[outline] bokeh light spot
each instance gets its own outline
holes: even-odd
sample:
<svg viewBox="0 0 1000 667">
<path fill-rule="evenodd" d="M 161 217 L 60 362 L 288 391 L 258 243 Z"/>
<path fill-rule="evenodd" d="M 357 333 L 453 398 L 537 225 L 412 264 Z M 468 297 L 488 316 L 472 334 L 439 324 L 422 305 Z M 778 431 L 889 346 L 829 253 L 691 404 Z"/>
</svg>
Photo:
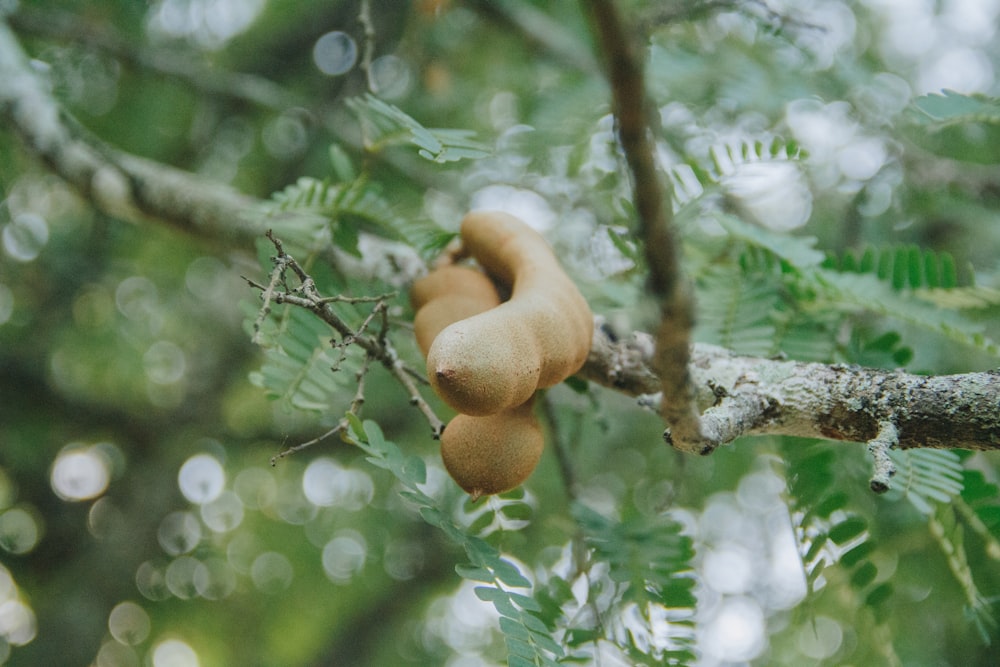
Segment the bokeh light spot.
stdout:
<svg viewBox="0 0 1000 667">
<path fill-rule="evenodd" d="M 195 577 L 201 562 L 190 556 L 182 556 L 172 561 L 166 569 L 165 578 L 166 584 L 170 592 L 179 599 L 191 599 L 197 597 L 199 593 L 195 581 Z"/>
<path fill-rule="evenodd" d="M 137 603 L 129 601 L 124 601 L 115 606 L 109 614 L 108 625 L 110 633 L 114 639 L 124 645 L 133 646 L 142 643 L 149 635 L 151 628 L 151 620 L 146 611 Z"/>
<path fill-rule="evenodd" d="M 313 51 L 313 59 L 318 69 L 325 74 L 331 76 L 342 75 L 351 69 L 357 61 L 358 51 L 355 41 L 347 34 L 341 31 L 334 31 L 325 34 L 316 41 Z"/>
<path fill-rule="evenodd" d="M 92 447 L 83 448 L 71 445 L 66 448 L 58 455 L 52 468 L 50 480 L 54 492 L 61 498 L 68 501 L 79 501 L 94 498 L 105 491 L 110 481 L 110 472 L 108 463 L 99 450 Z"/>
<path fill-rule="evenodd" d="M 37 631 L 37 623 L 34 613 L 31 608 L 21 601 L 13 598 L 0 604 L 0 636 L 4 637 L 12 645 L 21 646 L 31 642 L 35 638 Z"/>
<path fill-rule="evenodd" d="M 201 526 L 197 519 L 189 512 L 174 512 L 169 514 L 161 521 L 158 531 L 158 541 L 166 553 L 176 556 L 192 551 L 201 540 Z"/>
<path fill-rule="evenodd" d="M 250 573 L 253 583 L 260 591 L 270 594 L 278 593 L 288 588 L 294 576 L 294 572 L 291 562 L 282 554 L 275 552 L 266 552 L 259 555 L 252 564 Z"/>
<path fill-rule="evenodd" d="M 141 276 L 132 276 L 121 281 L 115 291 L 115 303 L 121 313 L 131 320 L 142 320 L 147 318 L 155 312 L 159 303 L 157 287 L 149 280 Z"/>
<path fill-rule="evenodd" d="M 152 652 L 152 667 L 200 667 L 200 663 L 197 655 L 193 648 L 186 643 L 178 639 L 168 639 L 157 643 Z"/>
<path fill-rule="evenodd" d="M 140 663 L 139 657 L 136 652 L 132 647 L 123 645 L 114 641 L 106 641 L 101 647 L 97 654 L 96 661 L 97 667 L 138 667 Z"/>
<path fill-rule="evenodd" d="M 193 583 L 199 595 L 207 600 L 216 600 L 225 598 L 235 590 L 237 582 L 234 570 L 226 561 L 220 558 L 210 558 L 199 563 L 193 574 Z"/>
<path fill-rule="evenodd" d="M 0 547 L 12 554 L 25 554 L 33 550 L 39 541 L 41 530 L 33 515 L 24 509 L 20 508 L 13 508 L 0 515 Z"/>
<path fill-rule="evenodd" d="M 171 596 L 166 584 L 165 574 L 162 569 L 148 561 L 141 564 L 137 570 L 135 578 L 137 588 L 142 595 L 146 598 L 153 601 L 159 601 L 167 599 Z"/>
<path fill-rule="evenodd" d="M 277 484 L 272 473 L 264 468 L 252 467 L 244 469 L 237 474 L 234 483 L 234 490 L 246 508 L 254 510 L 261 510 L 271 507 L 277 499 Z"/>
<path fill-rule="evenodd" d="M 198 454 L 187 459 L 180 469 L 178 475 L 178 484 L 181 492 L 188 501 L 197 504 L 204 504 L 212 501 L 219 497 L 225 487 L 225 472 L 220 462 L 214 457 L 208 454 Z"/>
<path fill-rule="evenodd" d="M 725 662 L 743 662 L 752 660 L 764 650 L 766 644 L 764 615 L 758 603 L 753 599 L 739 597 L 730 599 L 724 602 L 716 615 L 703 626 L 703 638 L 699 644 L 704 647 L 705 652 Z"/>
<path fill-rule="evenodd" d="M 366 541 L 362 535 L 356 531 L 350 529 L 341 531 L 323 547 L 322 561 L 325 572 L 332 582 L 339 584 L 345 584 L 362 571 L 364 567 L 368 550 Z"/>
<path fill-rule="evenodd" d="M 35 213 L 20 213 L 14 217 L 10 223 L 4 226 L 2 233 L 2 241 L 6 254 L 18 262 L 29 262 L 35 259 L 41 252 L 48 240 L 49 236 L 48 224 L 45 219 Z"/>
<path fill-rule="evenodd" d="M 200 513 L 202 520 L 208 528 L 214 532 L 221 533 L 229 532 L 239 526 L 244 516 L 243 504 L 235 493 L 231 491 L 223 491 L 218 497 L 211 501 L 202 505 Z"/>
<path fill-rule="evenodd" d="M 376 91 L 380 97 L 387 99 L 396 99 L 401 97 L 409 91 L 412 79 L 409 66 L 404 60 L 396 56 L 390 54 L 377 58 L 372 62 L 370 75 Z"/>
<path fill-rule="evenodd" d="M 352 511 L 360 510 L 370 503 L 374 495 L 374 484 L 370 476 L 363 471 L 345 468 L 333 459 L 322 457 L 311 462 L 303 474 L 302 489 L 307 501 L 318 506 L 339 506 Z"/>
<path fill-rule="evenodd" d="M 160 385 L 172 384 L 182 379 L 185 375 L 187 363 L 185 354 L 177 344 L 166 340 L 161 340 L 153 343 L 147 350 L 143 357 L 143 361 L 146 374 L 150 381 Z"/>
<path fill-rule="evenodd" d="M 841 625 L 831 618 L 824 616 L 817 616 L 808 623 L 804 623 L 799 630 L 797 643 L 799 649 L 804 655 L 817 660 L 825 660 L 831 658 L 840 648 L 843 642 L 844 634 Z"/>
</svg>

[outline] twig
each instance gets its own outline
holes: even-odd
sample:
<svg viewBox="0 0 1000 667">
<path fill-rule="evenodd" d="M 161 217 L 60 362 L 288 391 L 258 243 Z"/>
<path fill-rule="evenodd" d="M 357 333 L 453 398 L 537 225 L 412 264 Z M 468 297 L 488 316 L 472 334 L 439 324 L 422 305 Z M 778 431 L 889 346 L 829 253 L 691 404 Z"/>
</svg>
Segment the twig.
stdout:
<svg viewBox="0 0 1000 667">
<path fill-rule="evenodd" d="M 325 433 L 311 440 L 285 449 L 271 458 L 270 463 L 272 467 L 276 465 L 277 461 L 305 449 L 347 429 L 350 425 L 346 416 L 339 419 L 337 425 Z M 371 356 L 367 355 L 363 359 L 361 367 L 355 375 L 357 384 L 356 392 L 347 412 L 359 418 L 364 399 L 364 389 L 366 376 L 371 360 Z"/>
<path fill-rule="evenodd" d="M 611 0 L 583 0 L 603 54 L 611 89 L 619 140 L 633 180 L 634 203 L 638 218 L 638 233 L 643 242 L 649 274 L 648 289 L 659 301 L 661 319 L 656 336 L 656 365 L 661 381 L 662 398 L 661 413 L 670 428 L 671 438 L 676 447 L 688 450 L 701 450 L 704 446 L 688 366 L 690 355 L 690 335 L 694 320 L 692 297 L 679 269 L 679 246 L 673 226 L 668 180 L 662 179 L 655 161 L 649 121 L 646 114 L 646 98 L 641 60 L 619 13 Z"/>
<path fill-rule="evenodd" d="M 364 31 L 365 41 L 362 59 L 360 67 L 364 70 L 366 76 L 368 88 L 371 93 L 375 94 L 379 94 L 379 87 L 373 72 L 372 66 L 375 48 L 376 35 L 373 22 L 372 23 L 370 0 L 361 0 L 358 15 L 358 19 Z"/>
<path fill-rule="evenodd" d="M 388 338 L 389 323 L 387 302 L 395 293 L 384 294 L 379 297 L 325 297 L 320 294 L 313 279 L 290 254 L 285 251 L 282 243 L 270 230 L 265 234 L 277 251 L 272 259 L 275 265 L 266 286 L 246 278 L 248 284 L 262 292 L 263 305 L 255 321 L 255 339 L 259 339 L 258 333 L 263 320 L 270 311 L 270 303 L 287 304 L 307 309 L 326 323 L 340 335 L 340 341 L 332 345 L 344 351 L 353 344 L 365 350 L 364 370 L 367 371 L 371 360 L 379 361 L 406 391 L 411 404 L 418 408 L 430 424 L 433 438 L 439 438 L 444 425 L 421 395 L 415 383 L 416 372 L 403 362 Z M 329 306 L 333 302 L 374 303 L 374 307 L 355 329 L 337 315 Z M 293 272 L 300 283 L 294 288 L 288 288 L 285 276 L 288 270 Z M 337 432 L 343 425 L 339 425 L 316 440 L 322 440 Z M 380 319 L 378 332 L 371 333 L 370 329 L 376 319 Z M 315 443 L 311 441 L 291 449 L 295 451 Z M 352 405 L 360 406 L 363 399 L 357 396 Z M 278 289 L 279 284 L 285 286 L 284 291 Z"/>
<path fill-rule="evenodd" d="M 874 466 L 873 475 L 870 481 L 870 487 L 873 492 L 881 494 L 887 492 L 890 488 L 890 480 L 896 473 L 896 468 L 889 455 L 889 451 L 898 445 L 899 441 L 898 431 L 893 421 L 887 420 L 880 423 L 876 437 L 868 441 L 868 451 L 872 455 Z"/>
<path fill-rule="evenodd" d="M 559 426 L 559 421 L 556 416 L 553 402 L 547 392 L 541 401 L 544 416 L 549 427 L 550 437 L 554 450 L 565 490 L 570 500 L 575 500 L 577 493 L 577 481 L 571 455 L 568 450 L 568 443 Z"/>
</svg>

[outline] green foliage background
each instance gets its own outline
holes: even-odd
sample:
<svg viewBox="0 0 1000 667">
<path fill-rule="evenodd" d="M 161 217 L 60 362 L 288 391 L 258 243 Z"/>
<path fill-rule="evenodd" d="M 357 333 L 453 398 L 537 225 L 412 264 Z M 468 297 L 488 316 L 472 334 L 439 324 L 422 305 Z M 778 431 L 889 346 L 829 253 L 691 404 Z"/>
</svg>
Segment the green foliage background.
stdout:
<svg viewBox="0 0 1000 667">
<path fill-rule="evenodd" d="M 0 549 L 0 662 L 13 665 L 220 665 L 559 664 L 994 665 L 998 642 L 1000 497 L 996 456 L 952 451 L 896 452 L 896 487 L 883 498 L 870 495 L 864 445 L 783 438 L 744 439 L 703 460 L 666 449 L 657 417 L 612 391 L 578 384 L 553 388 L 546 395 L 547 453 L 525 488 L 472 506 L 444 474 L 424 419 L 381 367 L 366 374 L 364 413 L 340 435 L 270 465 L 273 455 L 335 427 L 354 399 L 360 350 L 330 347 L 331 330 L 303 310 L 275 306 L 255 347 L 250 340 L 260 300 L 240 276 L 266 283 L 273 246 L 238 247 L 101 215 L 47 171 L 10 132 L 0 131 Z M 234 35 L 221 33 L 210 8 L 254 4 L 167 0 L 153 3 L 36 1 L 15 7 L 6 17 L 65 107 L 87 130 L 118 148 L 189 170 L 267 200 L 256 212 L 330 296 L 391 294 L 388 336 L 406 362 L 421 368 L 397 265 L 371 260 L 370 235 L 400 244 L 394 263 L 430 260 L 446 245 L 469 206 L 500 200 L 550 222 L 545 232 L 589 301 L 621 334 L 651 326 L 626 172 L 616 152 L 606 88 L 581 9 L 573 2 L 265 2 Z M 878 3 L 814 1 L 779 10 L 760 2 L 619 3 L 643 35 L 664 181 L 672 183 L 685 267 L 698 296 L 698 338 L 744 353 L 944 374 L 997 368 L 1000 303 L 997 82 L 989 77 L 974 94 L 921 87 L 927 62 L 890 46 L 895 18 Z M 342 31 L 386 68 L 376 91 L 358 62 L 340 76 L 324 76 L 313 63 L 313 45 L 330 31 Z M 74 453 L 100 465 L 108 485 L 80 500 L 56 493 L 57 462 Z M 181 470 L 199 455 L 210 455 L 225 482 L 182 491 Z M 338 303 L 337 314 L 357 328 L 372 305 Z M 971 50 L 995 72 L 1000 60 L 995 44 L 971 41 Z M 975 30 L 950 23 L 937 32 L 941 44 Z M 240 73 L 281 87 L 253 95 Z M 358 17 L 369 8 L 373 40 Z"/>
</svg>

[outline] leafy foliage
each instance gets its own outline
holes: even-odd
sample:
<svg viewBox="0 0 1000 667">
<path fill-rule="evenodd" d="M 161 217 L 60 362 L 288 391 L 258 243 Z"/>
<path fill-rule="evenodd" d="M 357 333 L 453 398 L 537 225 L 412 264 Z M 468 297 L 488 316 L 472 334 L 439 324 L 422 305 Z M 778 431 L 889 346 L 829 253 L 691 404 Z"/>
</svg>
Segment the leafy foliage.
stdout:
<svg viewBox="0 0 1000 667">
<path fill-rule="evenodd" d="M 358 244 L 360 232 L 367 230 L 392 238 L 402 240 L 428 257 L 437 253 L 454 237 L 426 218 L 409 218 L 402 216 L 383 194 L 379 185 L 364 177 L 343 183 L 335 183 L 302 176 L 295 184 L 287 186 L 272 197 L 274 204 L 268 218 L 276 234 L 289 240 L 291 249 L 316 250 L 332 243 L 340 249 L 357 257 L 362 256 Z M 281 217 L 280 212 L 293 212 L 302 215 L 294 218 Z"/>
<path fill-rule="evenodd" d="M 997 149 L 997 141 L 1000 137 L 1000 103 L 997 99 L 980 95 L 966 95 L 949 90 L 939 94 L 924 95 L 912 101 L 907 116 L 910 124 L 908 136 L 922 147 L 939 155 L 959 160 L 984 164 L 996 164 L 1000 159 L 1000 153 Z"/>
<path fill-rule="evenodd" d="M 869 531 L 869 523 L 865 517 L 851 509 L 851 496 L 835 483 L 836 453 L 813 446 L 804 454 L 791 457 L 788 473 L 790 503 L 808 591 L 814 595 L 829 576 L 828 569 L 835 564 L 847 570 L 848 589 L 880 619 L 884 621 L 892 591 L 891 582 L 877 582 L 878 568 L 873 558 L 878 546 Z"/>
<path fill-rule="evenodd" d="M 391 145 L 408 144 L 416 147 L 421 157 L 439 163 L 481 158 L 489 154 L 488 147 L 474 140 L 474 132 L 458 129 L 428 129 L 398 108 L 368 93 L 364 97 L 348 99 L 347 105 L 357 116 L 362 124 L 362 131 L 366 146 L 375 153 Z"/>
<path fill-rule="evenodd" d="M 897 469 L 893 484 L 922 514 L 932 514 L 935 504 L 947 504 L 963 491 L 963 467 L 959 456 L 953 451 L 928 449 L 926 450 L 891 450 L 890 455 Z"/>
<path fill-rule="evenodd" d="M 536 614 L 543 609 L 531 596 L 510 589 L 531 589 L 531 583 L 514 564 L 507 560 L 489 543 L 463 530 L 448 518 L 448 510 L 423 490 L 427 477 L 425 464 L 419 456 L 403 454 L 395 444 L 386 440 L 377 424 L 369 421 L 362 424 L 354 415 L 348 414 L 352 426 L 348 438 L 367 453 L 370 462 L 391 472 L 403 487 L 399 494 L 415 505 L 425 521 L 441 530 L 454 542 L 463 548 L 469 560 L 469 564 L 456 566 L 456 572 L 465 579 L 490 585 L 475 587 L 476 597 L 492 604 L 500 616 L 499 623 L 509 652 L 507 663 L 509 667 L 548 667 L 558 664 L 554 661 L 565 654 L 562 647 L 554 641 L 549 630 Z"/>
<path fill-rule="evenodd" d="M 695 584 L 691 562 L 694 556 L 692 539 L 682 534 L 683 526 L 668 516 L 633 516 L 622 521 L 611 520 L 580 503 L 573 507 L 572 512 L 583 533 L 585 543 L 592 549 L 596 562 L 607 563 L 609 579 L 616 587 L 610 614 L 619 614 L 632 608 L 645 625 L 645 638 L 641 629 L 629 628 L 627 633 L 628 653 L 635 660 L 644 664 L 685 665 L 694 661 L 693 638 L 695 597 L 692 590 Z M 653 625 L 665 618 L 671 629 L 667 637 L 657 637 Z"/>
</svg>

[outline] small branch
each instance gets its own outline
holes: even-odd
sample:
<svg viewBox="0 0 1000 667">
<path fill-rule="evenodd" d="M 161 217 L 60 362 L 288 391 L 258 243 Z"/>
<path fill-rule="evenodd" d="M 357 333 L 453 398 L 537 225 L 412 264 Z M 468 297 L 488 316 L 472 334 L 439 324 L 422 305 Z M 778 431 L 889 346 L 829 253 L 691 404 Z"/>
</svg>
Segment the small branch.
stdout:
<svg viewBox="0 0 1000 667">
<path fill-rule="evenodd" d="M 363 29 L 365 38 L 362 60 L 360 65 L 365 73 L 368 87 L 370 92 L 377 95 L 379 91 L 378 83 L 375 78 L 372 68 L 376 43 L 376 34 L 371 16 L 371 11 L 370 0 L 361 0 L 358 15 L 358 20 Z"/>
<path fill-rule="evenodd" d="M 303 450 L 345 430 L 350 426 L 346 416 L 340 419 L 332 429 L 312 440 L 287 448 L 271 458 L 270 463 L 273 468 L 279 460 Z M 359 418 L 364 399 L 365 378 L 372 358 L 366 355 L 362 362 L 362 366 L 355 375 L 357 383 L 357 389 L 347 412 Z"/>
<path fill-rule="evenodd" d="M 880 494 L 887 492 L 890 488 L 890 480 L 896 473 L 896 468 L 889 455 L 889 451 L 899 444 L 899 436 L 895 424 L 888 420 L 880 423 L 876 437 L 868 441 L 868 451 L 873 456 L 874 464 L 873 476 L 870 481 L 870 487 L 873 492 Z"/>
<path fill-rule="evenodd" d="M 583 5 L 588 14 L 605 60 L 620 143 L 633 180 L 634 205 L 638 215 L 638 233 L 643 242 L 649 274 L 648 289 L 659 302 L 661 320 L 656 335 L 656 366 L 659 372 L 662 393 L 661 414 L 669 425 L 676 446 L 689 450 L 703 448 L 705 444 L 694 403 L 694 394 L 688 367 L 691 331 L 694 321 L 692 297 L 679 269 L 679 246 L 673 226 L 669 182 L 662 178 L 655 161 L 650 121 L 646 113 L 646 97 L 641 59 L 619 13 L 611 0 L 583 0 Z"/>
<path fill-rule="evenodd" d="M 280 240 L 269 230 L 266 234 L 278 253 L 273 259 L 275 267 L 266 286 L 246 278 L 249 285 L 261 291 L 263 304 L 255 322 L 255 340 L 260 340 L 260 327 L 270 311 L 270 303 L 293 305 L 311 311 L 338 333 L 341 339 L 332 346 L 344 349 L 354 344 L 365 351 L 364 371 L 376 359 L 384 366 L 408 394 L 410 403 L 419 409 L 430 425 L 435 439 L 442 433 L 444 425 L 421 395 L 414 380 L 416 373 L 403 362 L 388 339 L 387 302 L 395 293 L 378 296 L 350 297 L 343 296 L 325 297 L 319 293 L 313 279 L 292 256 L 286 253 Z M 356 329 L 337 315 L 329 306 L 333 302 L 370 303 L 376 304 Z M 292 448 L 289 453 L 303 449 L 340 431 L 345 426 L 346 421 L 317 439 Z M 293 272 L 300 284 L 294 288 L 288 288 L 285 275 L 289 271 Z M 359 388 L 351 409 L 359 409 L 364 399 Z M 379 331 L 372 334 L 369 330 L 376 318 L 380 319 Z"/>
<path fill-rule="evenodd" d="M 257 201 L 224 185 L 209 183 L 202 177 L 121 152 L 93 138 L 64 115 L 40 76 L 30 67 L 26 56 L 6 23 L 0 20 L 0 116 L 49 167 L 94 203 L 97 208 L 111 215 L 132 221 L 153 219 L 218 240 L 248 244 L 263 231 L 246 221 L 246 215 Z"/>
<path fill-rule="evenodd" d="M 570 501 L 575 501 L 578 493 L 577 479 L 568 443 L 574 439 L 565 438 L 560 427 L 560 423 L 555 413 L 554 404 L 547 392 L 542 398 L 541 405 L 551 435 L 549 439 L 552 443 L 566 494 Z"/>
</svg>

